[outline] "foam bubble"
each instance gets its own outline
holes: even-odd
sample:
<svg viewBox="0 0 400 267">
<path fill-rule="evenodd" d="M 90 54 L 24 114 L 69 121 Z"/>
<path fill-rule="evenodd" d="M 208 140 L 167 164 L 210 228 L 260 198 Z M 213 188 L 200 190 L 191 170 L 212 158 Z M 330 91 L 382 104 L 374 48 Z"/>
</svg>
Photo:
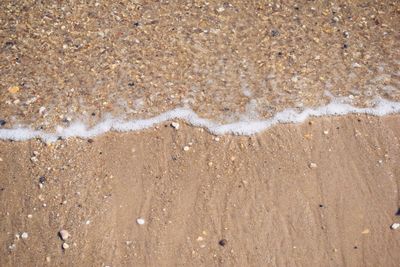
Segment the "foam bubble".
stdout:
<svg viewBox="0 0 400 267">
<path fill-rule="evenodd" d="M 400 113 L 400 102 L 395 102 L 383 99 L 376 99 L 374 107 L 366 108 L 359 108 L 347 103 L 333 99 L 331 103 L 321 107 L 304 109 L 302 112 L 298 112 L 293 109 L 287 109 L 278 113 L 272 118 L 264 120 L 241 121 L 225 124 L 219 124 L 210 120 L 199 117 L 195 112 L 190 109 L 184 108 L 178 108 L 161 114 L 152 118 L 126 121 L 119 118 L 109 118 L 90 128 L 82 122 L 76 122 L 67 127 L 58 126 L 55 133 L 48 133 L 44 131 L 34 130 L 28 127 L 18 127 L 10 129 L 0 129 L 0 139 L 9 140 L 22 141 L 37 138 L 41 139 L 46 142 L 51 142 L 61 138 L 68 138 L 72 137 L 85 138 L 89 138 L 103 134 L 110 131 L 126 132 L 131 131 L 137 131 L 152 127 L 163 122 L 177 119 L 181 119 L 194 126 L 206 128 L 211 133 L 218 135 L 226 134 L 245 135 L 253 135 L 279 123 L 302 123 L 310 117 L 329 116 L 341 116 L 349 114 L 368 114 L 378 116 L 382 116 L 396 113 Z"/>
</svg>

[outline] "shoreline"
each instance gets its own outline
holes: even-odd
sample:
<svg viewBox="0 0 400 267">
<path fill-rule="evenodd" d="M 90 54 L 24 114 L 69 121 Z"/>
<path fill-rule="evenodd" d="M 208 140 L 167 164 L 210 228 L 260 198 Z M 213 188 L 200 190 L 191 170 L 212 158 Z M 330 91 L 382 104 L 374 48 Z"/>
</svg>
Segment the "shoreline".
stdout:
<svg viewBox="0 0 400 267">
<path fill-rule="evenodd" d="M 339 103 L 334 98 L 333 101 L 327 105 L 315 108 L 307 108 L 300 112 L 297 112 L 293 109 L 287 109 L 276 114 L 271 118 L 263 120 L 240 121 L 224 124 L 220 124 L 208 119 L 199 117 L 192 109 L 178 108 L 172 110 L 150 118 L 125 121 L 123 119 L 111 118 L 105 120 L 92 127 L 87 127 L 83 122 L 73 122 L 67 127 L 56 126 L 56 133 L 50 133 L 38 130 L 33 130 L 28 127 L 23 126 L 18 128 L 4 129 L 0 129 L 0 139 L 6 140 L 23 141 L 31 139 L 38 138 L 46 142 L 53 142 L 57 140 L 74 137 L 83 138 L 92 138 L 106 133 L 111 131 L 118 132 L 123 132 L 138 131 L 157 126 L 168 121 L 177 120 L 181 120 L 192 126 L 205 128 L 210 134 L 221 135 L 228 134 L 250 136 L 259 133 L 279 124 L 301 123 L 311 118 L 331 116 L 345 116 L 351 114 L 363 114 L 377 116 L 382 116 L 400 113 L 400 102 L 395 102 L 383 99 L 376 99 L 374 107 L 368 108 L 359 108 L 346 103 Z"/>
</svg>

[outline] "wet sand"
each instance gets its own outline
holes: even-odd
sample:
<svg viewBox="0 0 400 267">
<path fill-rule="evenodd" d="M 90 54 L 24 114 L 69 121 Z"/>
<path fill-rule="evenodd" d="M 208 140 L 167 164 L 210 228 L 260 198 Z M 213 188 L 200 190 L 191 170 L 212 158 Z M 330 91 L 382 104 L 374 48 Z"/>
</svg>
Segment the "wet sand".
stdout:
<svg viewBox="0 0 400 267">
<path fill-rule="evenodd" d="M 279 125 L 252 137 L 228 136 L 214 136 L 201 129 L 188 126 L 181 122 L 179 129 L 175 129 L 167 122 L 153 129 L 127 133 L 110 133 L 89 140 L 75 139 L 62 140 L 47 145 L 38 140 L 23 142 L 0 141 L 0 266 L 9 266 L 397 266 L 400 261 L 400 231 L 389 229 L 393 223 L 400 220 L 396 213 L 399 208 L 400 146 L 400 115 L 377 117 L 362 115 L 356 116 L 316 118 L 302 124 Z M 64 250 L 58 233 L 62 228 L 72 235 L 66 242 L 70 247 Z M 28 239 L 16 238 L 24 232 L 28 233 Z M 142 226 L 137 223 L 138 217 L 146 220 Z"/>
</svg>

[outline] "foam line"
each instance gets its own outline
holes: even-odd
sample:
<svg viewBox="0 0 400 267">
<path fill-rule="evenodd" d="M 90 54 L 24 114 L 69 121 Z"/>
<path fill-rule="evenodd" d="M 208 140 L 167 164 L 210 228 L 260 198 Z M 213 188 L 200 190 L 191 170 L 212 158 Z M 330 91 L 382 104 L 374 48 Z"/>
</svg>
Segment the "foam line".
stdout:
<svg viewBox="0 0 400 267">
<path fill-rule="evenodd" d="M 149 128 L 166 121 L 178 119 L 182 120 L 194 126 L 206 128 L 210 133 L 218 135 L 226 134 L 243 135 L 253 135 L 279 123 L 302 123 L 310 117 L 329 116 L 341 116 L 349 114 L 368 114 L 378 116 L 382 116 L 396 113 L 400 113 L 400 102 L 394 102 L 383 99 L 376 99 L 374 107 L 368 108 L 358 108 L 349 104 L 339 103 L 334 100 L 329 104 L 315 108 L 307 108 L 301 112 L 297 112 L 291 108 L 278 113 L 270 119 L 253 121 L 242 121 L 226 124 L 219 124 L 210 120 L 199 117 L 195 112 L 189 109 L 181 108 L 174 109 L 151 118 L 125 121 L 117 118 L 110 118 L 105 120 L 90 128 L 80 122 L 76 122 L 65 128 L 60 126 L 57 127 L 55 132 L 51 133 L 38 130 L 34 130 L 29 127 L 21 127 L 9 129 L 0 129 L 0 139 L 9 140 L 21 141 L 38 138 L 46 142 L 53 142 L 60 138 L 68 138 L 72 137 L 85 138 L 89 138 L 103 134 L 110 131 L 124 132 L 133 131 L 137 131 Z"/>
</svg>

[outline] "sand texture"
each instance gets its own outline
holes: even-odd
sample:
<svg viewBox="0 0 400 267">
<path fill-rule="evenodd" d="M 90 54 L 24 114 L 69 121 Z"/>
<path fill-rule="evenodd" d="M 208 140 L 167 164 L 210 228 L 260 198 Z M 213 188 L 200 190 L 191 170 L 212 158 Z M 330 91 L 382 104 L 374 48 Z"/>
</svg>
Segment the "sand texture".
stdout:
<svg viewBox="0 0 400 267">
<path fill-rule="evenodd" d="M 0 141 L 0 266 L 399 266 L 400 231 L 390 229 L 391 224 L 400 220 L 396 213 L 399 207 L 400 157 L 400 116 L 375 117 L 357 116 L 317 118 L 302 124 L 280 125 L 252 137 L 226 136 L 214 137 L 202 129 L 188 126 L 181 122 L 178 130 L 165 123 L 156 128 L 139 132 L 123 133 L 110 133 L 90 140 L 70 139 L 47 145 L 37 140 L 22 142 Z M 57 233 L 62 229 L 67 230 L 71 236 L 66 241 L 69 249 L 62 249 L 63 242 Z M 16 238 L 23 232 L 28 233 L 28 239 Z M 144 218 L 144 225 L 137 224 L 138 218 Z"/>
</svg>

